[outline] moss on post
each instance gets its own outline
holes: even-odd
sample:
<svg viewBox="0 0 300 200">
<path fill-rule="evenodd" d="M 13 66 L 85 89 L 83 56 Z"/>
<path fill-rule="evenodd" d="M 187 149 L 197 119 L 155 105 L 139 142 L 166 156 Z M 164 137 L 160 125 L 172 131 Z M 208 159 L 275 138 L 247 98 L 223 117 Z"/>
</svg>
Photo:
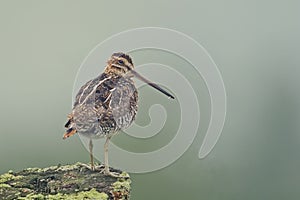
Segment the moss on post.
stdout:
<svg viewBox="0 0 300 200">
<path fill-rule="evenodd" d="M 7 173 L 0 175 L 0 199 L 38 200 L 51 199 L 66 199 L 70 200 L 83 199 L 116 200 L 125 200 L 129 199 L 130 193 L 130 183 L 131 183 L 128 173 L 123 172 L 119 178 L 108 176 L 98 172 L 93 172 L 83 167 L 79 162 L 73 165 L 55 166 L 44 168 L 28 168 L 16 173 L 11 171 Z M 117 171 L 112 169 L 112 171 Z"/>
</svg>

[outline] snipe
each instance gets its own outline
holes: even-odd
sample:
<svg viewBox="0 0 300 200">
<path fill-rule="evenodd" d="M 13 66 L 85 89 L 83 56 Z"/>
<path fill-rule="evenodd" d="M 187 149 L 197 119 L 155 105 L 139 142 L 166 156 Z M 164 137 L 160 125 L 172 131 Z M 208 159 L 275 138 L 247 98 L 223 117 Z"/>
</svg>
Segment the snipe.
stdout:
<svg viewBox="0 0 300 200">
<path fill-rule="evenodd" d="M 109 171 L 108 158 L 108 146 L 110 138 L 119 131 L 127 128 L 134 121 L 137 111 L 138 93 L 133 80 L 133 76 L 137 78 L 158 90 L 166 95 L 170 98 L 175 99 L 172 95 L 157 85 L 149 81 L 134 70 L 134 66 L 131 57 L 124 53 L 114 53 L 108 61 L 104 73 L 89 81 L 80 88 L 75 100 L 72 111 L 68 116 L 68 122 L 65 124 L 66 132 L 63 137 L 65 139 L 77 133 L 81 134 L 89 138 L 89 147 L 91 164 L 90 169 L 95 170 L 93 151 L 93 139 L 106 138 L 106 141 L 104 147 L 104 174 L 115 176 L 116 175 Z"/>
</svg>

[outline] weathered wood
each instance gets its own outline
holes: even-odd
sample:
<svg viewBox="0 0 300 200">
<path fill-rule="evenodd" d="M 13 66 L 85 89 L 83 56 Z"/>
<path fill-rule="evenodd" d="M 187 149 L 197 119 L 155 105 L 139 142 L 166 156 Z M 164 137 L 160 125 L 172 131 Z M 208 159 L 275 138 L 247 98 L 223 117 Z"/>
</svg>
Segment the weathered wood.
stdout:
<svg viewBox="0 0 300 200">
<path fill-rule="evenodd" d="M 88 199 L 113 200 L 122 199 L 126 200 L 129 199 L 130 191 L 130 179 L 127 173 L 123 172 L 119 178 L 104 175 L 104 174 L 96 171 L 94 172 L 84 167 L 79 162 L 73 165 L 55 166 L 44 168 L 31 168 L 25 169 L 19 172 L 14 172 L 10 171 L 7 173 L 0 175 L 0 199 L 25 199 L 23 200 L 32 199 L 76 199 Z M 118 172 L 117 170 L 111 169 L 111 171 Z"/>
</svg>

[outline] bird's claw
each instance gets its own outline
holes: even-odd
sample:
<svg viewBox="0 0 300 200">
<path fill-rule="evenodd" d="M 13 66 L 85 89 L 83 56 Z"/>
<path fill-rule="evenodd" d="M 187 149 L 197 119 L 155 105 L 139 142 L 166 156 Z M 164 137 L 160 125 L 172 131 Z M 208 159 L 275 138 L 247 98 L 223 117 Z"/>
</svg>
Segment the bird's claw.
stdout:
<svg viewBox="0 0 300 200">
<path fill-rule="evenodd" d="M 107 171 L 104 170 L 104 175 L 110 176 L 113 177 L 120 178 L 121 176 L 119 173 Z"/>
<path fill-rule="evenodd" d="M 105 166 L 102 165 L 95 165 L 97 166 L 93 165 L 89 165 L 84 163 L 79 163 L 80 166 L 86 168 L 91 171 L 100 171 L 101 172 L 103 167 Z"/>
<path fill-rule="evenodd" d="M 80 166 L 84 168 L 86 168 L 91 171 L 94 171 L 94 167 L 91 165 L 90 165 L 83 163 L 79 163 Z"/>
<path fill-rule="evenodd" d="M 106 167 L 102 165 L 101 166 L 102 170 L 101 168 L 100 173 L 104 173 L 102 174 L 113 177 L 120 178 L 121 176 L 121 174 L 116 172 L 111 172 L 108 167 Z"/>
</svg>

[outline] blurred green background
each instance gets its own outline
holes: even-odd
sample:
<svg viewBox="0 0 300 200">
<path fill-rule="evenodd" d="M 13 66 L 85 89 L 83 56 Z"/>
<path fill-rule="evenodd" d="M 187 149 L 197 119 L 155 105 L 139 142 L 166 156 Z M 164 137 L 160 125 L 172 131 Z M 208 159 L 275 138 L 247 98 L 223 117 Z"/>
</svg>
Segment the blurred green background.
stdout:
<svg viewBox="0 0 300 200">
<path fill-rule="evenodd" d="M 176 162 L 170 166 L 159 171 L 143 174 L 132 174 L 132 200 L 175 199 L 205 199 L 209 200 L 226 199 L 300 199 L 300 159 L 299 155 L 300 147 L 299 122 L 300 106 L 299 81 L 300 45 L 300 1 L 283 1 L 240 1 L 236 0 L 222 1 L 90 1 L 1 1 L 0 3 L 0 56 L 0 89 L 1 93 L 0 114 L 0 174 L 10 169 L 19 170 L 28 167 L 44 167 L 60 163 L 89 162 L 88 153 L 77 136 L 65 141 L 62 140 L 63 126 L 66 116 L 70 112 L 73 83 L 80 64 L 93 47 L 111 35 L 132 28 L 147 26 L 158 26 L 174 29 L 190 35 L 206 48 L 220 69 L 227 90 L 228 106 L 226 122 L 221 138 L 212 152 L 204 160 L 199 160 L 197 156 L 203 137 L 201 130 L 189 150 Z M 204 111 L 204 127 L 209 118 L 207 93 L 204 89 L 204 99 L 200 106 Z M 140 152 L 155 149 L 149 143 L 145 150 L 138 146 Z M 168 134 L 160 141 L 168 141 L 172 136 Z M 191 72 L 186 71 L 187 76 L 193 76 Z M 121 143 L 122 138 L 117 138 L 116 142 Z M 142 99 L 143 105 L 147 105 L 147 101 Z M 141 95 L 147 95 L 147 89 Z M 199 85 L 204 84 L 199 78 Z"/>
</svg>

